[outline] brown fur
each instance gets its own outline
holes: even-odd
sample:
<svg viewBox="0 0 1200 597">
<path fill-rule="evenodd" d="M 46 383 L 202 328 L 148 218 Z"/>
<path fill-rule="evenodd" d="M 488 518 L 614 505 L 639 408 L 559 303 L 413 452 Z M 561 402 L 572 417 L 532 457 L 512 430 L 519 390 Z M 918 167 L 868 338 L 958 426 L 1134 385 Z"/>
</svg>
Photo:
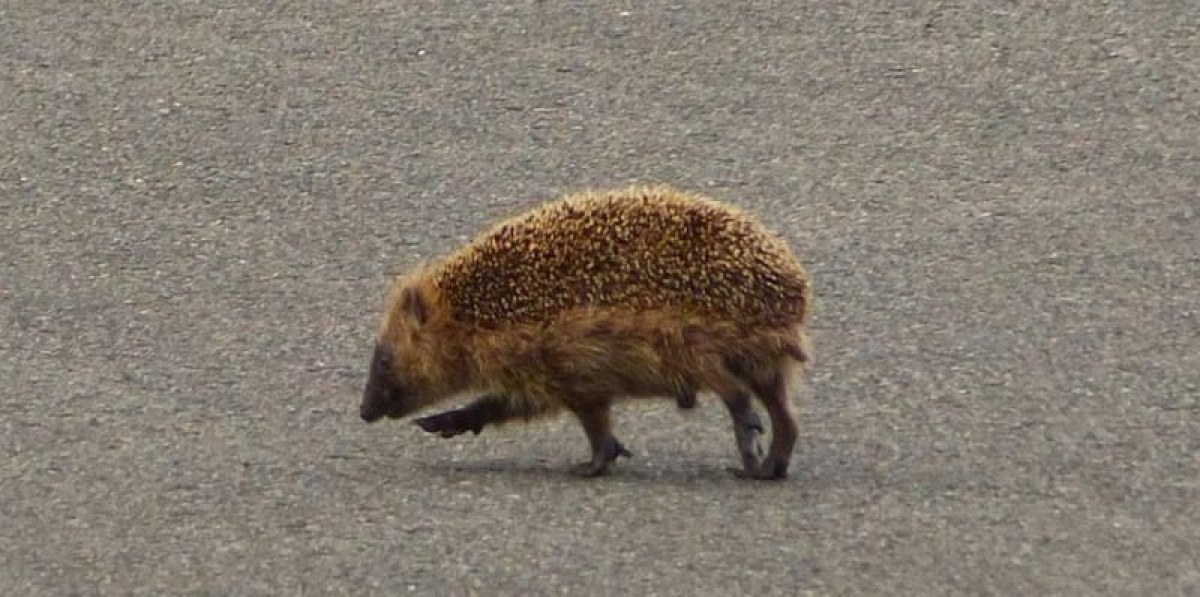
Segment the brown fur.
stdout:
<svg viewBox="0 0 1200 597">
<path fill-rule="evenodd" d="M 399 417 L 462 393 L 487 394 L 471 406 L 417 421 L 423 428 L 448 436 L 517 418 L 528 419 L 566 409 L 577 415 L 592 445 L 593 459 L 579 468 L 584 474 L 603 474 L 612 460 L 628 453 L 610 432 L 610 403 L 623 397 L 675 397 L 680 408 L 694 407 L 696 392 L 714 392 L 724 399 L 733 418 L 746 477 L 783 478 L 796 433 L 787 387 L 811 354 L 805 330 L 809 295 L 807 275 L 783 242 L 767 232 L 755 219 L 729 206 L 664 187 L 633 187 L 614 191 L 571 196 L 503 222 L 447 258 L 398 279 L 391 289 L 363 402 L 363 418 Z M 765 462 L 754 455 L 752 427 L 761 428 L 745 396 L 757 396 L 772 420 L 773 442 Z"/>
</svg>

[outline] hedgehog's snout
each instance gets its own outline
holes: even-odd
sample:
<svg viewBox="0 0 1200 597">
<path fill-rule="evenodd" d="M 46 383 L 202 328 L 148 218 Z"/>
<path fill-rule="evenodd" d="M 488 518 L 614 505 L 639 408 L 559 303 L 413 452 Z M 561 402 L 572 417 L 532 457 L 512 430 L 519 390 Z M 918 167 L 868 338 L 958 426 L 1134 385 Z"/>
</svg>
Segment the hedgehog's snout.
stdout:
<svg viewBox="0 0 1200 597">
<path fill-rule="evenodd" d="M 372 376 L 365 387 L 360 409 L 360 416 L 365 422 L 370 423 L 385 417 L 394 419 L 399 418 L 408 414 L 403 393 L 397 388 L 386 380 L 382 380 Z"/>
<path fill-rule="evenodd" d="M 384 407 L 387 401 L 381 396 L 382 392 L 377 387 L 372 376 L 364 390 L 363 397 L 360 406 L 360 416 L 366 423 L 371 423 L 380 419 L 387 413 Z"/>
<path fill-rule="evenodd" d="M 370 407 L 370 406 L 365 400 L 360 408 L 360 415 L 363 420 L 368 423 L 374 422 L 381 418 L 383 415 Z"/>
<path fill-rule="evenodd" d="M 402 395 L 393 382 L 392 363 L 390 353 L 377 345 L 374 352 L 360 407 L 360 417 L 369 424 L 386 416 L 390 418 L 397 418 L 404 415 Z"/>
</svg>

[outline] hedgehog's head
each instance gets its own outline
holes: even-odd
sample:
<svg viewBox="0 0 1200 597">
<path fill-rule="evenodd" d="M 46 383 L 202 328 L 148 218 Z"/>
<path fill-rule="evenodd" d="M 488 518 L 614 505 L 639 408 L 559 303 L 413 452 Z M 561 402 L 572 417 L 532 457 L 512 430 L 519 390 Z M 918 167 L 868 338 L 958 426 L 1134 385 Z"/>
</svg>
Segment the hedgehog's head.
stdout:
<svg viewBox="0 0 1200 597">
<path fill-rule="evenodd" d="M 386 310 L 375 346 L 359 412 L 364 421 L 373 422 L 383 417 L 400 418 L 448 396 L 462 382 L 461 375 L 453 365 L 453 344 L 443 335 L 448 323 L 436 307 L 436 297 L 428 285 L 409 279 L 401 279 L 394 284 L 387 301 Z"/>
</svg>

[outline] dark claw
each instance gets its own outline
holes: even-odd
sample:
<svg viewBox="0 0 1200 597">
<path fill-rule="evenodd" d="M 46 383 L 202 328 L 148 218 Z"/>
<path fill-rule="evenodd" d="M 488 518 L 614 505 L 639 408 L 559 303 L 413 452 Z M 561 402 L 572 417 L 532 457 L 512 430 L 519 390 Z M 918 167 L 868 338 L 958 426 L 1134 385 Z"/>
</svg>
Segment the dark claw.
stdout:
<svg viewBox="0 0 1200 597">
<path fill-rule="evenodd" d="M 633 458 L 633 454 L 622 444 L 619 441 L 613 440 L 613 453 L 610 460 L 615 460 L 619 457 Z"/>
</svg>

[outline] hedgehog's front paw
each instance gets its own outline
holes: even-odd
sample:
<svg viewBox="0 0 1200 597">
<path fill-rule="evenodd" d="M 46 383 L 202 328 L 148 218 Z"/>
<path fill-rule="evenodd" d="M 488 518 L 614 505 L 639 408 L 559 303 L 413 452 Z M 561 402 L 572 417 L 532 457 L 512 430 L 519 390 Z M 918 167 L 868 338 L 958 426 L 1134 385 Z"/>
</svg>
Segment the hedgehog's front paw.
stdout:
<svg viewBox="0 0 1200 597">
<path fill-rule="evenodd" d="M 482 423 L 476 420 L 463 410 L 459 409 L 436 414 L 414 420 L 417 425 L 426 432 L 438 434 L 445 439 L 470 431 L 478 435 L 483 427 Z"/>
</svg>

